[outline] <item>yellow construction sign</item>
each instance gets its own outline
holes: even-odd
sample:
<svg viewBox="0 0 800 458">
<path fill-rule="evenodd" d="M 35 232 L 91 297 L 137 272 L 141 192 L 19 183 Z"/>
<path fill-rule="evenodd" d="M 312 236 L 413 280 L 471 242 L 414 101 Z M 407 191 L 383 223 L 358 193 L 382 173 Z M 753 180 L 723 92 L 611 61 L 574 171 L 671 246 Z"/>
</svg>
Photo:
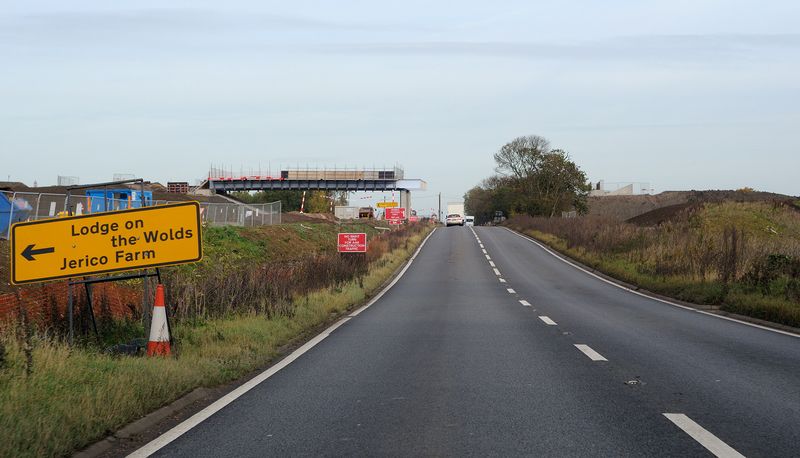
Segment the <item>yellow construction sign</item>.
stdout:
<svg viewBox="0 0 800 458">
<path fill-rule="evenodd" d="M 11 231 L 11 281 L 15 284 L 28 283 L 96 274 L 194 262 L 202 260 L 202 246 L 199 204 L 195 202 L 183 203 L 20 223 L 13 225 Z"/>
<path fill-rule="evenodd" d="M 377 205 L 378 208 L 395 208 L 399 207 L 399 203 L 397 202 L 378 202 Z"/>
</svg>

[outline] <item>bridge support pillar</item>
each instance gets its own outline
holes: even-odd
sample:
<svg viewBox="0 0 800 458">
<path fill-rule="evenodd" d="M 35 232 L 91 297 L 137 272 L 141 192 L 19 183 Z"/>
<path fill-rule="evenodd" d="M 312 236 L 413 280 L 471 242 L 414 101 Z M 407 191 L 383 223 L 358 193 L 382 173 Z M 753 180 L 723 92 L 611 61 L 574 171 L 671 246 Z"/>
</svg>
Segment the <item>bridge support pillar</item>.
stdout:
<svg viewBox="0 0 800 458">
<path fill-rule="evenodd" d="M 411 195 L 410 191 L 406 190 L 399 190 L 399 206 L 405 208 L 407 218 L 411 216 Z"/>
</svg>

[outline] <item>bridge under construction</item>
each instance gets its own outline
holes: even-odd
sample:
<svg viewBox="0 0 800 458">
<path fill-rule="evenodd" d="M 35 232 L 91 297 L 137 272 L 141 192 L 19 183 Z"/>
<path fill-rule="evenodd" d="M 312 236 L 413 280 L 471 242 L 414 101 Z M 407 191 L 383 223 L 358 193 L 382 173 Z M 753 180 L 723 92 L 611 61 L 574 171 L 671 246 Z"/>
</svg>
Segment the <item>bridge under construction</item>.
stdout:
<svg viewBox="0 0 800 458">
<path fill-rule="evenodd" d="M 211 168 L 205 186 L 212 192 L 220 194 L 242 191 L 305 190 L 315 190 L 357 192 L 361 191 L 376 192 L 397 191 L 400 197 L 399 206 L 407 209 L 407 214 L 410 214 L 411 204 L 411 191 L 426 190 L 428 184 L 422 179 L 405 179 L 403 169 L 395 167 L 390 169 L 283 169 L 278 176 L 254 174 L 236 176 L 232 173 Z"/>
</svg>

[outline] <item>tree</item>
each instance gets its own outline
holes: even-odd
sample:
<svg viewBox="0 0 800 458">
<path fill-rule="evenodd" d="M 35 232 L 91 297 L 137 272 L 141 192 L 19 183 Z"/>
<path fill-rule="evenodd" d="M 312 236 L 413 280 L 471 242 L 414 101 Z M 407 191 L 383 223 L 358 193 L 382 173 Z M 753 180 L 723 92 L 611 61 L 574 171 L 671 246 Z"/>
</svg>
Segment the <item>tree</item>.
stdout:
<svg viewBox="0 0 800 458">
<path fill-rule="evenodd" d="M 465 194 L 465 204 L 470 213 L 474 214 L 481 222 L 491 218 L 497 210 L 509 216 L 516 214 L 526 214 L 552 217 L 562 211 L 575 209 L 582 214 L 587 211 L 587 198 L 589 190 L 585 174 L 571 159 L 566 151 L 559 149 L 552 150 L 548 140 L 539 136 L 534 135 L 516 138 L 504 145 L 494 155 L 497 175 L 488 178 Z"/>
<path fill-rule="evenodd" d="M 536 173 L 541 165 L 542 157 L 550 151 L 550 144 L 548 140 L 542 137 L 535 135 L 518 137 L 503 146 L 494 156 L 496 164 L 496 171 L 502 175 L 511 176 L 517 179 L 524 179 Z"/>
</svg>

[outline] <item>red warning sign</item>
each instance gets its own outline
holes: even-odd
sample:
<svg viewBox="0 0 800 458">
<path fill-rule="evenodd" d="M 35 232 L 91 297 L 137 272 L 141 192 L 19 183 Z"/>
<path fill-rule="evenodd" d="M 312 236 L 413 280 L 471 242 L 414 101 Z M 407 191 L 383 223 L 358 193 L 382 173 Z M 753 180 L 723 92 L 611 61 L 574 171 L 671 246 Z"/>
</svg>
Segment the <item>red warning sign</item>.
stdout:
<svg viewBox="0 0 800 458">
<path fill-rule="evenodd" d="M 395 220 L 399 220 L 401 221 L 406 219 L 405 208 L 401 207 L 397 208 L 389 208 L 385 209 L 385 219 L 390 221 Z"/>
<path fill-rule="evenodd" d="M 352 253 L 367 252 L 367 238 L 366 233 L 338 233 L 338 252 L 345 253 Z"/>
</svg>

